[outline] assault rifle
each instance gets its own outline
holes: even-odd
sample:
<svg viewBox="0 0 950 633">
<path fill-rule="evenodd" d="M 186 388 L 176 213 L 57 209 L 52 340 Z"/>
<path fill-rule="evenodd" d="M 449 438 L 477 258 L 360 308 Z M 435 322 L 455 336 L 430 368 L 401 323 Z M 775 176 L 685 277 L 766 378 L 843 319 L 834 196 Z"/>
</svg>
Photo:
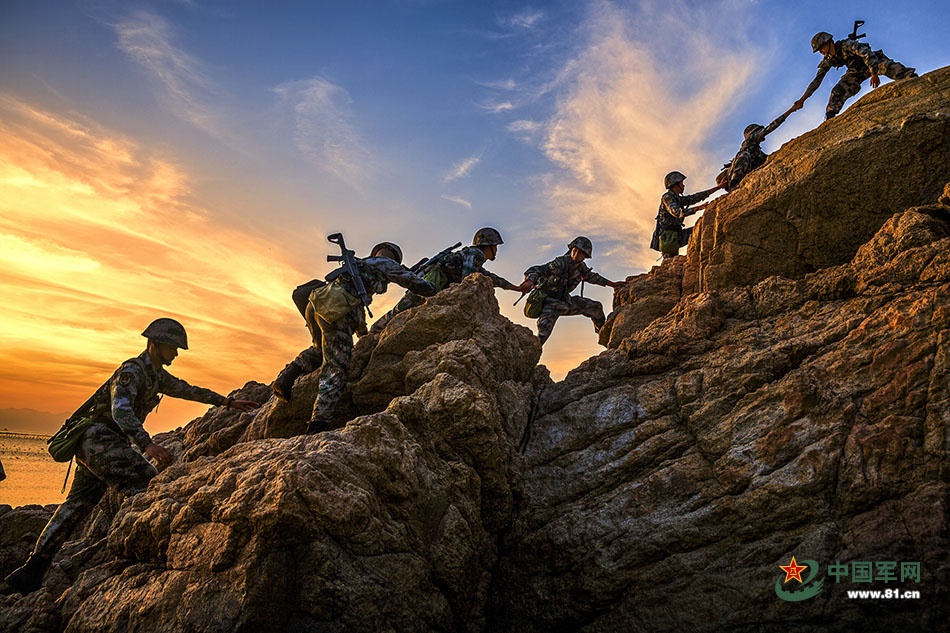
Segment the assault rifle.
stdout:
<svg viewBox="0 0 950 633">
<path fill-rule="evenodd" d="M 430 269 L 436 265 L 449 254 L 462 245 L 461 241 L 441 251 L 430 258 L 423 258 L 409 269 L 414 273 L 420 274 L 424 271 Z"/>
<path fill-rule="evenodd" d="M 327 262 L 342 262 L 342 268 L 350 277 L 355 287 L 359 300 L 371 319 L 373 315 L 369 308 L 371 302 L 371 298 L 368 294 L 356 264 L 354 251 L 346 248 L 342 233 L 335 233 L 327 236 L 328 241 L 338 245 L 341 250 L 341 255 L 327 255 Z"/>
<path fill-rule="evenodd" d="M 852 32 L 848 35 L 848 39 L 855 41 L 857 41 L 862 38 L 866 37 L 866 33 L 857 34 L 859 28 L 865 24 L 865 20 L 855 20 Z"/>
</svg>

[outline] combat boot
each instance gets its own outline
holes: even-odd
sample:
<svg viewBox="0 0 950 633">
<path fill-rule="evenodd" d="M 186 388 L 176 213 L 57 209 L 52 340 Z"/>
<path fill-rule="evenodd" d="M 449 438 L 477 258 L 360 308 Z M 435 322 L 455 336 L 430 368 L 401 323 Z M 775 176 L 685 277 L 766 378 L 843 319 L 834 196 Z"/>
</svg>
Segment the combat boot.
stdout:
<svg viewBox="0 0 950 633">
<path fill-rule="evenodd" d="M 41 587 L 43 578 L 50 566 L 52 561 L 51 557 L 41 556 L 31 554 L 23 565 L 12 572 L 5 578 L 5 582 L 12 588 L 25 595 L 34 591 Z"/>
<path fill-rule="evenodd" d="M 291 401 L 292 389 L 297 378 L 304 373 L 300 366 L 295 362 L 291 362 L 279 373 L 272 385 L 272 392 L 281 400 L 288 403 Z"/>
</svg>

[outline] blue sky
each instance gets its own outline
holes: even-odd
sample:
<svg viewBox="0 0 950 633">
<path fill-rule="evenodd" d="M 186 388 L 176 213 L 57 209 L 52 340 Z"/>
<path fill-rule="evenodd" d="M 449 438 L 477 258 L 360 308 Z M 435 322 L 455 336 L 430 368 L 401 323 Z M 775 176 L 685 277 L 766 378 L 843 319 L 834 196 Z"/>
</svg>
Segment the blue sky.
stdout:
<svg viewBox="0 0 950 633">
<path fill-rule="evenodd" d="M 0 372 L 0 406 L 63 411 L 82 401 L 115 364 L 142 346 L 136 334 L 155 315 L 180 317 L 198 343 L 173 368 L 184 378 L 225 392 L 251 379 L 266 381 L 308 341 L 288 293 L 296 284 L 328 272 L 326 234 L 340 230 L 360 253 L 382 239 L 399 242 L 409 263 L 471 236 L 480 226 L 496 226 L 506 238 L 497 260 L 487 267 L 517 283 L 527 267 L 560 255 L 572 237 L 585 234 L 595 242 L 591 266 L 612 280 L 648 271 L 658 255 L 647 248 L 665 173 L 675 168 L 688 174 L 687 193 L 710 187 L 721 164 L 732 157 L 748 122 L 768 123 L 802 94 L 820 60 L 808 43 L 818 29 L 844 37 L 860 17 L 871 46 L 923 73 L 950 64 L 946 35 L 950 6 L 947 2 L 591 1 L 527 3 L 400 0 L 369 2 L 232 2 L 197 0 L 136 2 L 4 0 L 0 7 L 0 184 L 0 297 L 9 309 L 0 324 L 5 369 Z M 541 359 L 557 377 L 600 349 L 588 321 L 576 316 L 561 320 Z M 820 90 L 766 141 L 767 152 L 821 123 L 825 100 L 840 72 L 831 72 Z M 503 312 L 529 328 L 535 325 L 510 306 L 517 294 L 497 291 Z M 402 294 L 394 287 L 373 305 L 379 315 Z M 610 290 L 590 287 L 585 293 L 610 305 Z"/>
</svg>

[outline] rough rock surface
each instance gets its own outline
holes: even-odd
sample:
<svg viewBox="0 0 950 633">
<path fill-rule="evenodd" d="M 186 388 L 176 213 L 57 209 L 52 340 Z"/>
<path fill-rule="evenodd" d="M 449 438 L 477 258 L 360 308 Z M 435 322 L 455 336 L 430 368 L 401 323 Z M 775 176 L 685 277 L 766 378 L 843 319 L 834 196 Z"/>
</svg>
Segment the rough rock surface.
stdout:
<svg viewBox="0 0 950 633">
<path fill-rule="evenodd" d="M 747 288 L 685 296 L 669 314 L 630 334 L 613 350 L 584 363 L 561 383 L 546 388 L 530 432 L 521 505 L 497 575 L 491 631 L 693 631 L 745 631 L 778 630 L 794 621 L 796 630 L 851 630 L 872 620 L 882 631 L 913 623 L 921 630 L 933 630 L 948 618 L 950 484 L 947 458 L 950 424 L 950 208 L 933 205 L 896 214 L 845 266 L 828 268 L 799 281 L 773 277 Z M 849 601 L 844 590 L 871 587 L 827 580 L 824 592 L 811 601 L 793 604 L 777 599 L 773 586 L 792 556 L 817 561 L 824 571 L 831 562 L 872 561 L 920 562 L 922 582 L 900 588 L 921 590 L 924 600 L 882 604 Z"/>
<path fill-rule="evenodd" d="M 476 275 L 394 319 L 382 335 L 360 339 L 336 430 L 301 437 L 317 387 L 315 374 L 298 380 L 290 405 L 271 399 L 255 414 L 213 409 L 186 427 L 158 437 L 179 459 L 142 493 L 126 500 L 110 493 L 57 557 L 39 592 L 0 595 L 0 632 L 84 631 L 423 631 L 504 633 L 652 631 L 770 631 L 941 630 L 950 618 L 950 206 L 950 189 L 930 183 L 936 173 L 947 183 L 947 131 L 925 88 L 945 96 L 948 68 L 922 78 L 878 89 L 804 140 L 791 142 L 750 181 L 792 205 L 786 216 L 752 200 L 746 183 L 704 219 L 686 258 L 674 258 L 620 288 L 600 341 L 608 348 L 555 384 L 537 363 L 541 349 L 531 331 L 500 316 L 489 280 Z M 826 169 L 842 179 L 841 148 L 865 161 L 901 126 L 918 143 L 919 183 L 876 178 L 859 190 L 835 189 L 834 206 L 815 192 Z M 20 564 L 53 507 L 0 508 L 0 575 Z M 838 582 L 827 575 L 830 564 L 857 562 L 920 563 L 921 582 Z M 790 557 L 818 563 L 825 587 L 813 598 L 792 604 L 778 598 Z M 748 229 L 762 221 L 795 227 L 792 248 L 750 248 Z M 920 600 L 849 600 L 848 589 L 920 590 Z M 268 386 L 252 381 L 233 395 L 267 399 Z M 847 240 L 828 211 L 858 223 Z M 827 236 L 841 241 L 830 257 Z"/>
<path fill-rule="evenodd" d="M 683 284 L 687 293 L 747 286 L 774 275 L 797 278 L 822 268 L 849 262 L 859 245 L 870 239 L 890 216 L 907 208 L 936 201 L 950 175 L 950 66 L 915 79 L 887 83 L 863 96 L 839 116 L 794 139 L 772 154 L 766 164 L 745 178 L 739 188 L 712 203 L 698 221 L 689 245 L 687 274 Z"/>
</svg>

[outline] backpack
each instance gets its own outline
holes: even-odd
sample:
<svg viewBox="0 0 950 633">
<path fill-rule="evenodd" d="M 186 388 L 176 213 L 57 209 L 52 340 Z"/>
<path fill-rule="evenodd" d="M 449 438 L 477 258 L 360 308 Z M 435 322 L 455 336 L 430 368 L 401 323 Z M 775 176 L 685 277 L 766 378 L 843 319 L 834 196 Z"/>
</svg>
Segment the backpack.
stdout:
<svg viewBox="0 0 950 633">
<path fill-rule="evenodd" d="M 101 385 L 92 396 L 71 415 L 57 432 L 47 440 L 48 450 L 55 462 L 70 462 L 75 455 L 78 444 L 86 430 L 100 418 L 96 414 L 96 406 L 101 398 L 107 394 L 111 383 L 125 363 L 123 363 L 106 382 Z M 136 357 L 130 360 L 136 363 L 145 372 L 145 364 L 140 358 Z"/>
</svg>

